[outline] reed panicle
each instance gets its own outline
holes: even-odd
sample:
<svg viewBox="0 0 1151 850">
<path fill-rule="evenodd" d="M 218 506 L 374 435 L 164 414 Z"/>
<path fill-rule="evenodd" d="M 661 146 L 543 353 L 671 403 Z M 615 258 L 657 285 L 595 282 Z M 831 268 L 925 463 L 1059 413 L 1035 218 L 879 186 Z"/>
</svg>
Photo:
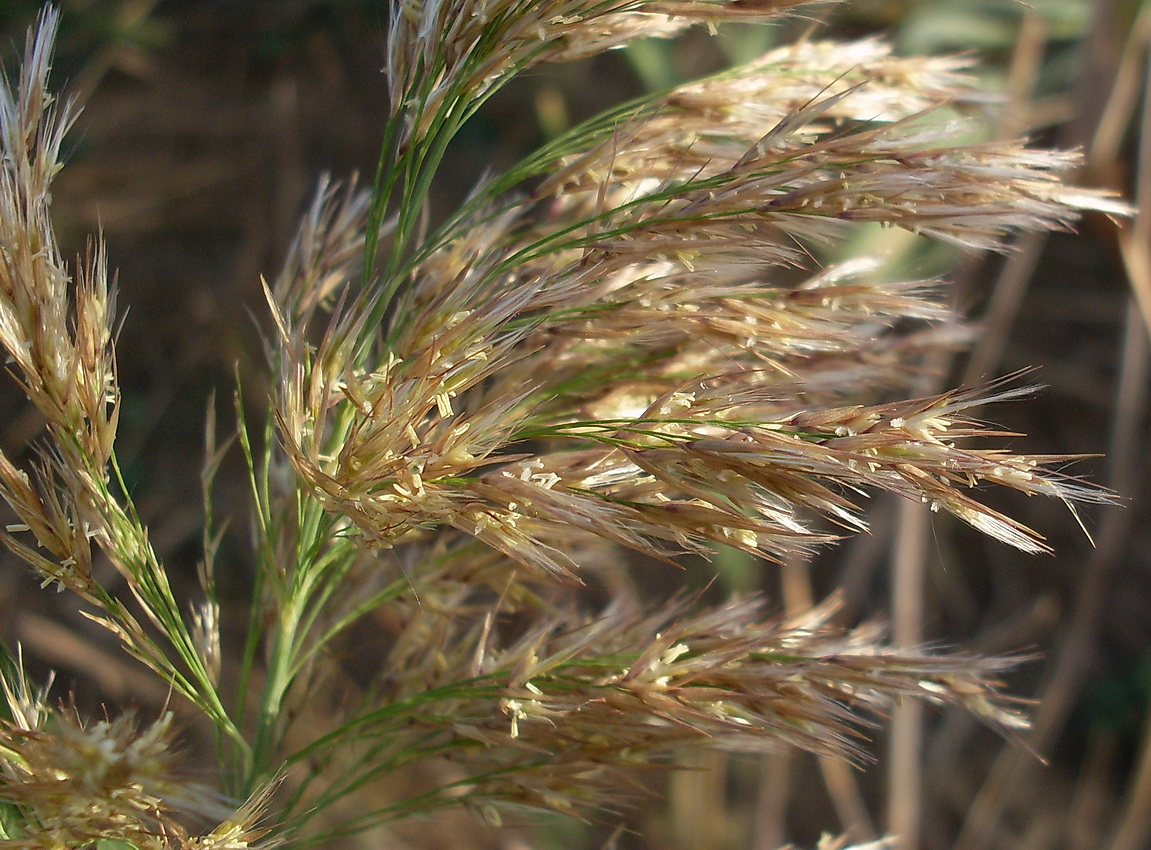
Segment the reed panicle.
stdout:
<svg viewBox="0 0 1151 850">
<path fill-rule="evenodd" d="M 0 336 L 14 377 L 46 422 L 40 462 L 25 470 L 0 453 L 0 492 L 16 516 L 2 540 L 44 583 L 77 594 L 84 610 L 214 725 L 221 755 L 215 789 L 181 774 L 171 713 L 147 724 L 128 713 L 93 723 L 35 693 L 17 662 L 5 671 L 6 721 L 0 731 L 0 799 L 8 805 L 0 848 L 83 847 L 105 838 L 139 848 L 248 848 L 321 842 L 442 807 L 468 806 L 492 824 L 522 807 L 574 814 L 617 807 L 630 770 L 697 747 L 753 752 L 785 746 L 862 761 L 865 730 L 897 699 L 959 705 L 1004 731 L 1027 725 L 997 680 L 1015 661 L 888 647 L 876 626 L 843 627 L 832 601 L 786 620 L 768 615 L 761 599 L 643 601 L 627 590 L 625 551 L 668 561 L 728 546 L 770 561 L 792 559 L 868 526 L 860 500 L 881 491 L 924 502 L 1028 553 L 1047 549 L 1040 534 L 981 502 L 979 489 L 991 484 L 1074 504 L 1112 497 L 1059 471 L 1064 459 L 1013 454 L 970 411 L 1026 393 L 1016 379 L 893 402 L 924 352 L 956 346 L 969 333 L 941 298 L 942 281 L 885 281 L 867 256 L 804 272 L 808 254 L 863 222 L 877 222 L 968 248 L 998 249 L 1009 232 L 1068 228 L 1083 208 L 1124 215 L 1120 201 L 1063 183 L 1077 157 L 1008 142 L 971 141 L 968 124 L 937 117 L 945 105 L 980 98 L 965 59 L 900 59 L 881 41 L 795 43 L 735 69 L 623 106 L 566 133 L 503 174 L 490 177 L 434 229 L 426 226 L 428 195 L 451 138 L 500 86 L 522 71 L 725 20 L 767 20 L 806 4 L 797 0 L 556 0 L 396 0 L 385 46 L 391 102 L 372 188 L 322 182 L 280 274 L 265 284 L 269 313 L 266 355 L 274 390 L 264 422 L 242 418 L 237 440 L 251 473 L 255 541 L 246 638 L 226 651 L 216 586 L 210 491 L 200 599 L 178 598 L 121 481 L 115 451 L 119 398 L 114 350 L 116 307 L 100 240 L 73 272 L 60 255 L 50 217 L 51 183 L 75 109 L 50 94 L 47 81 L 57 14 L 47 9 L 29 39 L 20 77 L 0 88 Z M 369 681 L 352 694 L 333 659 L 353 628 L 381 628 L 385 654 L 365 661 Z M 386 783 L 417 769 L 438 778 L 428 789 L 378 803 Z M 378 801 L 333 822 L 328 813 L 371 788 Z M 613 589 L 607 605 L 593 606 L 580 587 L 595 580 Z M 92 566 L 102 557 L 123 582 L 105 586 Z M 209 423 L 209 482 L 223 456 Z"/>
</svg>

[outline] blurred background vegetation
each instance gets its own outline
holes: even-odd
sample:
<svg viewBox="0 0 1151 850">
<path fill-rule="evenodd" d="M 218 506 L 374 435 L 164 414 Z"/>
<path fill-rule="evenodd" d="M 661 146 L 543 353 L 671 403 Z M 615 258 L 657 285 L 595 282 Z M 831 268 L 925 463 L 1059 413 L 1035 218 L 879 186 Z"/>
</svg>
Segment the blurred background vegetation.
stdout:
<svg viewBox="0 0 1151 850">
<path fill-rule="evenodd" d="M 786 753 L 755 761 L 711 754 L 674 776 L 648 777 L 652 798 L 621 815 L 617 846 L 687 850 L 776 847 L 786 839 L 812 844 L 821 831 L 846 829 L 863 839 L 911 817 L 923 848 L 1137 848 L 1149 846 L 1151 791 L 1146 708 L 1151 689 L 1151 530 L 1144 499 L 1151 240 L 1141 217 L 1122 234 L 1110 221 L 1086 219 L 1077 234 L 1022 239 L 1007 257 L 961 255 L 886 231 L 865 231 L 835 253 L 885 253 L 898 273 L 954 279 L 957 303 L 987 330 L 967 356 L 939 365 L 952 383 L 985 379 L 1033 365 L 1046 389 L 1036 398 L 988 412 L 1033 453 L 1105 454 L 1077 461 L 1069 470 L 1120 491 L 1127 507 L 1086 511 L 1094 548 L 1062 506 L 994 495 L 995 504 L 1048 535 L 1055 557 L 1026 557 L 933 514 L 927 524 L 894 503 L 875 501 L 872 532 L 809 563 L 766 568 L 726 554 L 683 575 L 702 586 L 720 571 L 716 592 L 762 590 L 783 610 L 840 589 L 850 618 L 892 618 L 903 634 L 985 653 L 1037 652 L 1011 684 L 1013 693 L 1040 701 L 1031 738 L 1005 741 L 960 714 L 926 715 L 908 767 L 887 757 L 888 731 L 875 729 L 876 765 L 858 770 Z M 124 393 L 121 454 L 158 552 L 192 588 L 201 531 L 200 475 L 204 412 L 213 393 L 228 394 L 238 371 L 249 405 L 266 397 L 256 318 L 264 315 L 259 275 L 274 275 L 302 208 L 320 174 L 372 173 L 386 99 L 381 63 L 386 4 L 376 0 L 66 0 L 55 78 L 87 98 L 55 196 L 65 254 L 82 251 L 88 234 L 103 230 L 122 293 L 119 362 Z M 973 52 L 988 99 L 975 110 L 995 134 L 1084 149 L 1082 182 L 1136 197 L 1151 179 L 1144 87 L 1151 36 L 1151 4 L 1128 0 L 854 0 L 769 29 L 723 29 L 715 40 L 702 32 L 531 74 L 502 91 L 454 143 L 435 202 L 438 213 L 452 208 L 485 169 L 498 169 L 579 119 L 642 91 L 665 88 L 798 38 L 889 38 L 902 53 Z M 67 597 L 46 596 L 14 561 L 0 570 L 0 638 L 21 645 L 41 673 L 53 667 L 82 706 L 161 706 L 168 692 L 89 626 Z M 464 821 L 419 826 L 396 836 L 396 847 L 601 847 L 618 824 L 549 822 L 544 831 L 492 831 Z M 240 465 L 219 477 L 218 506 L 236 517 L 218 562 L 229 563 L 237 599 L 246 585 L 246 490 Z M 41 424 L 8 385 L 0 389 L 0 447 L 19 455 Z M 32 0 L 0 3 L 0 28 L 9 57 L 41 4 Z"/>
</svg>

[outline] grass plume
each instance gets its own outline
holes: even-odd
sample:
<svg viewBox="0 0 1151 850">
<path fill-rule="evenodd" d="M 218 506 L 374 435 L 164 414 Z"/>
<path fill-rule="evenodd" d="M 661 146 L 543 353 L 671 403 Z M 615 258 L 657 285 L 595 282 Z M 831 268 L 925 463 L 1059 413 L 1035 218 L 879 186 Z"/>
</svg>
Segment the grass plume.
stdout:
<svg viewBox="0 0 1151 850">
<path fill-rule="evenodd" d="M 241 416 L 237 441 L 250 473 L 254 535 L 246 622 L 222 626 L 214 536 L 207 528 L 199 598 L 179 599 L 122 482 L 115 451 L 119 398 L 114 351 L 116 307 L 100 240 L 73 272 L 59 255 L 49 210 L 62 139 L 76 113 L 47 87 L 56 12 L 43 13 L 16 81 L 0 88 L 0 336 L 13 376 L 46 423 L 38 462 L 26 470 L 0 453 L 0 492 L 16 516 L 2 539 L 43 584 L 76 594 L 87 614 L 212 723 L 219 743 L 218 788 L 182 778 L 169 714 L 148 725 L 127 714 L 91 723 L 33 693 L 18 663 L 6 671 L 7 719 L 0 731 L 0 799 L 10 807 L 0 847 L 80 847 L 105 838 L 140 848 L 230 848 L 319 843 L 442 807 L 468 806 L 491 824 L 522 807 L 574 814 L 615 806 L 627 771 L 697 747 L 750 752 L 786 746 L 861 761 L 866 728 L 899 699 L 959 705 L 1005 731 L 1026 725 L 997 679 L 1012 661 L 889 647 L 876 627 L 838 625 L 831 602 L 785 620 L 767 615 L 762 600 L 640 602 L 627 588 L 625 551 L 670 562 L 726 545 L 770 562 L 796 558 L 867 527 L 862 500 L 880 491 L 927 503 L 1022 551 L 1044 552 L 1043 536 L 981 501 L 987 484 L 1079 504 L 1111 497 L 1060 472 L 1061 459 L 1012 453 L 970 410 L 1022 394 L 1014 379 L 905 400 L 909 359 L 952 345 L 965 332 L 934 281 L 883 281 L 869 257 L 809 270 L 811 252 L 868 221 L 969 248 L 996 249 L 1011 232 L 1068 228 L 1083 208 L 1124 215 L 1114 198 L 1063 183 L 1077 157 L 1012 141 L 972 142 L 967 124 L 938 118 L 947 104 L 978 97 L 965 60 L 897 58 L 876 39 L 843 45 L 806 41 L 590 120 L 475 189 L 457 211 L 429 227 L 428 196 L 453 136 L 498 88 L 522 71 L 725 20 L 767 21 L 806 3 L 790 0 L 504 2 L 499 0 L 395 1 L 384 48 L 391 99 L 373 186 L 322 182 L 280 273 L 268 280 L 265 355 L 273 390 L 263 422 Z M 376 629 L 383 647 L 368 681 L 350 693 L 337 659 L 362 628 Z M 419 770 L 432 785 L 332 822 L 343 801 L 388 794 L 388 782 Z M 596 579 L 614 588 L 611 601 L 594 606 L 582 586 Z M 207 482 L 222 457 L 211 422 Z M 121 579 L 106 586 L 92 567 L 102 557 Z"/>
</svg>

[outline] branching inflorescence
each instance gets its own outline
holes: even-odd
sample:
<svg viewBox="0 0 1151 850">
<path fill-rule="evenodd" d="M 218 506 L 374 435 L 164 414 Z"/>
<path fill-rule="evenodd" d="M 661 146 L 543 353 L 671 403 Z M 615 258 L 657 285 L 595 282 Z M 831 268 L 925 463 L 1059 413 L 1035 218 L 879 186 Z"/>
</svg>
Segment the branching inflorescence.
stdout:
<svg viewBox="0 0 1151 850">
<path fill-rule="evenodd" d="M 764 615 L 760 602 L 638 604 L 617 575 L 613 603 L 589 614 L 577 591 L 589 576 L 621 571 L 619 548 L 669 561 L 723 544 L 769 560 L 787 559 L 867 526 L 859 503 L 879 490 L 922 501 L 1024 551 L 1043 551 L 1042 537 L 976 498 L 985 483 L 1078 503 L 1109 498 L 1033 458 L 986 445 L 1000 435 L 970 418 L 972 408 L 1020 394 L 1009 383 L 889 402 L 923 351 L 953 346 L 961 333 L 935 282 L 884 282 L 867 257 L 803 272 L 810 251 L 861 222 L 879 222 L 973 249 L 996 248 L 1011 231 L 1066 228 L 1083 208 L 1123 214 L 1121 203 L 1062 184 L 1076 157 L 1005 142 L 967 141 L 968 125 L 938 117 L 947 104 L 977 97 L 962 60 L 896 58 L 882 42 L 799 42 L 732 70 L 616 109 L 562 135 L 506 173 L 488 179 L 442 224 L 425 226 L 429 187 L 455 133 L 509 77 L 542 63 L 571 60 L 699 23 L 768 19 L 807 3 L 791 0 L 712 0 L 708 2 L 408 0 L 392 4 L 386 54 L 391 100 L 378 172 L 370 190 L 322 185 L 281 273 L 265 286 L 272 317 L 266 349 L 276 388 L 266 423 L 242 422 L 238 440 L 251 468 L 257 536 L 248 638 L 231 658 L 222 655 L 212 532 L 206 533 L 201 600 L 178 600 L 118 477 L 114 448 L 118 398 L 113 349 L 115 312 L 99 242 L 72 284 L 49 220 L 50 185 L 73 110 L 54 106 L 46 84 L 56 13 L 45 12 L 15 87 L 0 89 L 0 336 L 17 380 L 48 423 L 42 462 L 29 474 L 0 454 L 0 491 L 17 515 L 3 539 L 45 582 L 78 593 L 88 612 L 216 726 L 223 755 L 220 792 L 178 784 L 169 768 L 169 717 L 147 728 L 123 718 L 90 725 L 34 702 L 15 667 L 8 677 L 9 721 L 0 734 L 0 797 L 13 807 L 0 847 L 57 847 L 114 837 L 139 847 L 243 847 L 285 839 L 318 841 L 445 805 L 470 804 L 491 820 L 508 805 L 573 812 L 604 803 L 620 772 L 695 746 L 754 751 L 781 745 L 860 759 L 861 724 L 903 696 L 963 705 L 999 727 L 1023 725 L 994 682 L 1006 662 L 887 648 L 873 628 L 838 629 L 827 605 L 788 622 Z M 345 797 L 425 761 L 446 766 L 442 785 L 325 826 L 324 812 Z M 388 650 L 356 698 L 340 699 L 331 652 L 367 617 L 387 626 Z M 122 598 L 93 577 L 94 547 L 122 575 L 131 597 Z"/>
</svg>

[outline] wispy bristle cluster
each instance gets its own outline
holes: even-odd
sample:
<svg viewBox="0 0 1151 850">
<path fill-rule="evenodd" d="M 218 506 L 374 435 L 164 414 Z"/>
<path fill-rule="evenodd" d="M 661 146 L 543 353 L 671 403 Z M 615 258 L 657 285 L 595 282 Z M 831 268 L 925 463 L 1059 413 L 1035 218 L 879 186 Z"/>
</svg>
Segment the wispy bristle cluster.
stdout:
<svg viewBox="0 0 1151 850">
<path fill-rule="evenodd" d="M 696 23 L 737 20 L 758 21 L 777 16 L 792 8 L 826 1 L 822 0 L 597 0 L 573 0 L 544 4 L 510 0 L 402 0 L 395 3 L 388 34 L 386 67 L 394 113 L 404 116 L 409 143 L 429 132 L 457 108 L 471 109 L 462 99 L 481 100 L 500 82 L 535 65 L 586 58 L 646 37 L 669 37 Z"/>
<path fill-rule="evenodd" d="M 191 634 L 167 576 L 132 505 L 116 493 L 122 488 L 113 448 L 120 404 L 113 349 L 115 312 L 102 245 L 97 241 L 73 276 L 59 252 L 50 214 L 51 184 L 61 167 L 60 144 L 74 113 L 58 106 L 47 85 L 57 13 L 47 8 L 35 33 L 30 33 L 18 84 L 0 86 L 0 341 L 11 363 L 11 373 L 46 423 L 48 441 L 31 476 L 0 452 L 0 494 L 19 518 L 0 532 L 0 542 L 33 567 L 45 583 L 72 590 L 98 610 L 93 617 L 108 626 L 131 652 L 226 727 L 232 727 L 212 683 L 207 661 L 195 652 Z M 93 543 L 125 579 L 128 599 L 117 598 L 93 577 Z M 139 609 L 155 632 L 140 622 Z"/>
<path fill-rule="evenodd" d="M 359 726 L 353 734 L 363 747 L 380 739 L 399 752 L 427 751 L 475 769 L 471 803 L 495 802 L 576 812 L 590 801 L 619 805 L 622 769 L 663 760 L 693 746 L 755 751 L 792 747 L 864 761 L 863 728 L 901 698 L 959 704 L 1004 729 L 1026 726 L 1022 716 L 1005 705 L 994 680 L 1014 662 L 901 651 L 883 647 L 874 627 L 847 631 L 828 624 L 834 603 L 789 620 L 764 619 L 759 601 L 743 598 L 700 613 L 683 603 L 646 615 L 621 600 L 596 617 L 553 617 L 502 647 L 490 631 L 457 632 L 461 623 L 426 609 L 407 628 L 422 639 L 400 642 L 389 661 L 395 671 L 424 671 L 421 677 L 401 675 L 394 680 L 396 705 L 420 705 L 419 719 L 407 730 L 398 730 L 390 714 Z M 436 657 L 436 674 L 430 679 L 429 657 Z M 426 804 L 448 805 L 451 794 Z"/>
<path fill-rule="evenodd" d="M 4 682 L 6 705 L 1 707 L 11 720 L 0 721 L 0 801 L 18 806 L 25 818 L 18 835 L 0 836 L 0 848 L 7 850 L 53 850 L 86 847 L 103 840 L 127 842 L 140 850 L 242 850 L 275 845 L 259 841 L 268 831 L 256 827 L 267 801 L 258 797 L 237 811 L 217 792 L 176 771 L 172 714 L 168 713 L 152 724 L 142 725 L 131 714 L 85 724 L 74 710 L 50 710 L 43 695 L 30 692 L 21 665 L 15 667 L 15 682 Z M 188 830 L 193 822 L 219 823 L 218 827 L 198 835 Z"/>
<path fill-rule="evenodd" d="M 32 529 L 44 553 L 19 543 L 7 532 L 3 541 L 38 567 L 47 579 L 87 593 L 91 563 L 83 506 L 75 497 L 83 479 L 93 475 L 103 478 L 115 435 L 118 396 L 111 345 L 111 324 L 114 314 L 102 248 L 95 246 L 74 283 L 57 247 L 50 214 L 51 184 L 59 169 L 60 145 L 74 117 L 70 106 L 57 104 L 46 89 L 56 17 L 46 14 L 39 39 L 29 40 L 17 85 L 0 87 L 0 320 L 0 343 L 24 392 L 47 422 L 55 443 L 55 455 L 43 460 L 38 487 L 6 457 L 0 455 L 0 489 L 22 522 L 8 530 Z M 61 475 L 74 477 L 72 484 L 58 484 Z"/>
<path fill-rule="evenodd" d="M 594 127 L 599 142 L 578 153 L 566 153 L 536 191 L 538 195 L 550 194 L 561 186 L 566 195 L 580 189 L 597 192 L 605 180 L 617 191 L 659 185 L 660 181 L 721 173 L 724 165 L 737 161 L 772 127 L 818 102 L 818 115 L 809 112 L 806 126 L 794 121 L 790 129 L 799 144 L 850 122 L 891 123 L 920 114 L 945 102 L 978 96 L 966 71 L 969 63 L 957 58 L 899 58 L 891 55 L 890 47 L 877 39 L 851 43 L 831 42 L 804 42 L 775 49 L 751 64 L 675 90 Z"/>
<path fill-rule="evenodd" d="M 128 715 L 84 727 L 73 714 L 56 715 L 51 729 L 34 730 L 9 727 L 0 732 L 0 753 L 4 753 L 4 777 L 0 787 L 0 798 L 28 808 L 33 814 L 34 827 L 24 846 L 61 847 L 82 847 L 97 839 L 112 836 L 135 843 L 139 847 L 165 847 L 161 836 L 181 831 L 169 816 L 174 806 L 166 798 L 179 795 L 185 803 L 195 786 L 169 774 L 170 714 L 146 730 L 139 730 Z M 197 808 L 219 808 L 210 795 L 195 801 Z"/>
<path fill-rule="evenodd" d="M 746 69 L 674 92 L 616 136 L 577 133 L 560 147 L 586 146 L 586 152 L 562 156 L 563 173 L 536 191 L 547 212 L 539 218 L 521 196 L 473 203 L 425 243 L 382 308 L 375 294 L 338 310 L 315 348 L 316 301 L 300 309 L 319 270 L 356 261 L 321 233 L 324 221 L 351 221 L 363 204 L 354 197 L 317 210 L 307 228 L 313 255 L 280 279 L 271 295 L 282 339 L 279 427 L 294 469 L 327 507 L 349 519 L 371 544 L 388 546 L 426 530 L 449 527 L 473 536 L 533 570 L 572 577 L 579 569 L 564 553 L 581 536 L 601 537 L 659 558 L 721 542 L 775 558 L 827 537 L 806 527 L 810 511 L 859 529 L 854 494 L 881 489 L 922 500 L 1025 550 L 1041 549 L 1034 534 L 978 503 L 970 491 L 985 482 L 1076 500 L 1091 492 L 1045 471 L 1037 460 L 970 445 L 981 429 L 953 417 L 993 396 L 970 391 L 875 408 L 841 407 L 824 373 L 841 374 L 847 360 L 872 364 L 870 383 L 893 383 L 910 327 L 929 334 L 954 322 L 929 285 L 878 282 L 867 262 L 850 262 L 797 282 L 781 268 L 798 261 L 797 246 L 857 221 L 888 223 L 970 246 L 989 247 L 1013 227 L 1063 227 L 1073 216 L 1059 178 L 1074 158 L 1001 144 L 958 144 L 954 129 L 919 126 L 907 114 L 947 88 L 924 86 L 906 100 L 886 97 L 888 119 L 857 117 L 879 107 L 864 81 L 799 106 L 785 84 L 774 127 L 749 143 L 746 120 L 713 123 L 699 150 L 673 132 L 688 101 L 702 127 L 712 84 L 720 115 L 730 108 L 732 85 L 754 83 L 770 114 L 772 79 L 790 80 L 798 56 L 778 52 Z M 918 77 L 869 41 L 860 46 L 886 84 Z M 841 68 L 813 66 L 834 85 Z M 391 325 L 374 343 L 377 318 Z M 952 67 L 920 70 L 946 78 Z M 1096 206 L 1120 209 L 1102 196 Z"/>
</svg>

